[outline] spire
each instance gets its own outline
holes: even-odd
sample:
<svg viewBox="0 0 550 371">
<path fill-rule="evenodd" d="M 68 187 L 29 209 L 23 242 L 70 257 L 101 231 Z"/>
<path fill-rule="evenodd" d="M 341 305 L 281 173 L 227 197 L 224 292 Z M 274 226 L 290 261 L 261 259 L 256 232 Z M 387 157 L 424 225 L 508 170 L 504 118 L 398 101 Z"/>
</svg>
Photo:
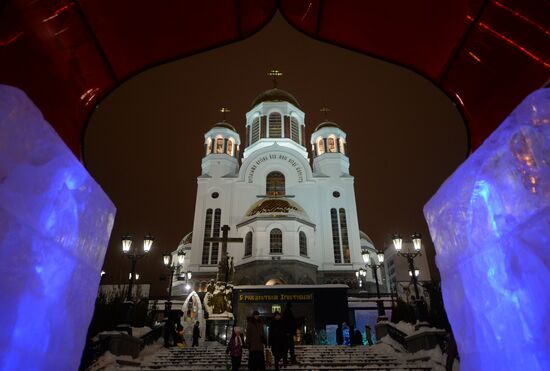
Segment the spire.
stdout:
<svg viewBox="0 0 550 371">
<path fill-rule="evenodd" d="M 272 77 L 273 85 L 274 88 L 277 88 L 277 84 L 278 84 L 277 78 L 283 75 L 284 74 L 280 71 L 276 69 L 272 69 L 268 72 L 268 76 Z"/>
<path fill-rule="evenodd" d="M 225 107 L 220 107 L 222 108 L 218 111 L 222 113 L 222 122 L 226 122 L 226 114 L 231 112 L 231 110 L 229 108 Z"/>
</svg>

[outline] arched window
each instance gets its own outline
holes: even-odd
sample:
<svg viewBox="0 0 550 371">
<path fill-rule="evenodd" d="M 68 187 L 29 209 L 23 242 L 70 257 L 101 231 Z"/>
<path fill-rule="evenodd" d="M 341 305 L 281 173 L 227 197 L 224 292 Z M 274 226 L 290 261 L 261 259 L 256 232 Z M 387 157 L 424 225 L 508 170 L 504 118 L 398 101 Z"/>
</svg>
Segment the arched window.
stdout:
<svg viewBox="0 0 550 371">
<path fill-rule="evenodd" d="M 323 138 L 318 138 L 317 143 L 317 153 L 318 155 L 322 155 L 325 151 Z"/>
<path fill-rule="evenodd" d="M 227 147 L 226 152 L 229 156 L 233 156 L 234 147 L 234 143 L 233 138 L 229 138 L 227 142 Z"/>
<path fill-rule="evenodd" d="M 213 210 L 211 209 L 207 209 L 206 212 L 204 232 L 204 239 L 211 237 L 212 222 L 212 218 Z M 210 253 L 210 249 L 211 243 L 209 242 L 204 241 L 203 244 L 203 250 L 202 255 L 201 264 L 207 264 L 209 263 Z"/>
<path fill-rule="evenodd" d="M 335 137 L 331 136 L 330 135 L 327 139 L 327 150 L 332 153 L 337 152 L 336 145 L 336 141 Z"/>
<path fill-rule="evenodd" d="M 300 255 L 303 256 L 307 257 L 307 238 L 305 232 L 301 231 L 299 233 L 299 243 Z"/>
<path fill-rule="evenodd" d="M 221 137 L 217 137 L 216 140 L 215 148 L 215 152 L 218 154 L 223 154 L 223 145 L 224 139 Z"/>
<path fill-rule="evenodd" d="M 344 208 L 340 208 L 339 210 L 340 218 L 341 235 L 342 241 L 342 247 L 343 253 L 344 263 L 350 263 L 350 252 L 348 234 L 346 215 L 345 209 Z"/>
<path fill-rule="evenodd" d="M 338 216 L 337 209 L 333 208 L 331 210 L 331 219 L 332 235 L 333 243 L 334 259 L 336 264 L 342 263 L 341 255 L 340 234 L 340 230 L 338 220 Z"/>
<path fill-rule="evenodd" d="M 339 145 L 340 143 L 340 153 L 345 154 L 345 143 L 346 143 L 344 138 L 340 138 Z"/>
<path fill-rule="evenodd" d="M 253 121 L 251 127 L 252 125 L 251 134 L 250 144 L 257 142 L 259 140 L 260 136 L 260 121 L 259 117 L 255 117 Z"/>
<path fill-rule="evenodd" d="M 269 196 L 280 196 L 285 195 L 285 177 L 281 172 L 275 171 L 268 174 L 266 178 L 266 194 Z"/>
<path fill-rule="evenodd" d="M 282 134 L 281 125 L 282 121 L 281 116 L 279 113 L 273 113 L 269 115 L 269 138 L 281 138 Z"/>
<path fill-rule="evenodd" d="M 219 237 L 220 235 L 221 217 L 221 209 L 217 208 L 214 213 L 213 233 L 213 237 Z M 219 243 L 217 242 L 213 242 L 212 245 L 212 249 L 211 253 L 210 264 L 217 264 L 218 262 Z"/>
<path fill-rule="evenodd" d="M 209 137 L 207 140 L 207 146 L 206 153 L 207 155 L 211 153 L 212 151 L 212 139 Z"/>
<path fill-rule="evenodd" d="M 300 143 L 299 136 L 299 131 L 300 129 L 298 121 L 294 116 L 291 116 L 291 136 L 290 136 L 292 140 L 298 143 Z"/>
<path fill-rule="evenodd" d="M 248 232 L 245 237 L 244 244 L 245 242 L 244 256 L 247 257 L 251 256 L 252 254 L 252 232 Z"/>
<path fill-rule="evenodd" d="M 270 235 L 270 253 L 273 254 L 282 254 L 282 233 L 280 229 L 275 228 L 271 230 Z"/>
</svg>

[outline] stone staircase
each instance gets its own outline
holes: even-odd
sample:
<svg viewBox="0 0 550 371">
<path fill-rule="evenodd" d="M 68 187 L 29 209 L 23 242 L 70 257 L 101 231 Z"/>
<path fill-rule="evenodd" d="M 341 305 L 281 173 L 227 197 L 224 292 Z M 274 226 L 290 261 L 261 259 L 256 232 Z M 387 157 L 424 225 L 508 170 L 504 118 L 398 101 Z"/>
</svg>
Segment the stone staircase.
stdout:
<svg viewBox="0 0 550 371">
<path fill-rule="evenodd" d="M 427 371 L 433 369 L 425 362 L 419 361 L 415 362 L 407 361 L 403 354 L 387 352 L 387 348 L 375 346 L 358 346 L 354 347 L 338 346 L 321 346 L 296 346 L 296 353 L 299 364 L 286 366 L 280 369 L 287 371 L 324 370 L 336 371 L 341 370 L 401 370 L 406 371 L 423 370 Z M 207 346 L 163 349 L 144 361 L 139 365 L 118 367 L 123 370 L 150 370 L 173 371 L 226 371 L 226 363 L 230 365 L 230 358 L 226 359 L 225 348 L 221 346 Z M 247 370 L 248 352 L 245 350 L 240 370 Z M 268 366 L 268 371 L 274 368 Z"/>
</svg>

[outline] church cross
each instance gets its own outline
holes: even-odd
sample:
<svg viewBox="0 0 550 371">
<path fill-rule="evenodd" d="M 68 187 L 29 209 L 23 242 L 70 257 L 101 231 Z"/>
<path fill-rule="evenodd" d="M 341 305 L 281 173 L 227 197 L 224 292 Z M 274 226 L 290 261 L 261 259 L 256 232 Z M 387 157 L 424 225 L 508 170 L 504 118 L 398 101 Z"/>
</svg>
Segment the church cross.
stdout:
<svg viewBox="0 0 550 371">
<path fill-rule="evenodd" d="M 219 112 L 223 113 L 222 114 L 223 120 L 224 123 L 226 120 L 226 113 L 230 113 L 232 111 L 228 108 L 224 107 L 222 107 Z"/>
<path fill-rule="evenodd" d="M 222 237 L 212 237 L 203 239 L 206 242 L 217 242 L 222 244 L 222 251 L 221 258 L 219 262 L 219 277 L 224 279 L 225 282 L 228 282 L 230 273 L 229 270 L 229 262 L 227 256 L 227 243 L 242 243 L 244 238 L 229 238 L 228 233 L 230 229 L 229 225 L 224 225 L 221 227 L 222 233 Z"/>
<path fill-rule="evenodd" d="M 331 108 L 326 107 L 322 107 L 320 110 L 324 115 L 325 122 L 328 118 L 328 112 L 332 111 L 329 109 Z"/>
<path fill-rule="evenodd" d="M 215 237 L 205 238 L 204 241 L 207 242 L 215 242 L 222 243 L 222 259 L 227 253 L 227 243 L 241 243 L 243 242 L 243 238 L 229 238 L 228 235 L 230 228 L 228 225 L 224 225 L 221 227 L 222 233 L 222 237 Z"/>
<path fill-rule="evenodd" d="M 276 69 L 272 69 L 268 72 L 268 76 L 271 76 L 273 82 L 274 88 L 277 88 L 277 84 L 278 84 L 277 78 L 283 75 L 284 74 L 280 71 Z"/>
</svg>

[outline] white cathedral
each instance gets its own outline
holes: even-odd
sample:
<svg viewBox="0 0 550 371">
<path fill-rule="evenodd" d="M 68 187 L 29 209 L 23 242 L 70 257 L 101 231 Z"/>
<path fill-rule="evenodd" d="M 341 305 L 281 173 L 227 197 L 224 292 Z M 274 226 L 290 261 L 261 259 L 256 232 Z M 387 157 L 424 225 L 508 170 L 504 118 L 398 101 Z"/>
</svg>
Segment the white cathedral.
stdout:
<svg viewBox="0 0 550 371">
<path fill-rule="evenodd" d="M 373 259 L 377 262 L 374 246 L 366 234 L 359 230 L 353 177 L 350 173 L 346 134 L 337 124 L 327 121 L 320 123 L 310 137 L 311 152 L 309 152 L 305 132 L 305 115 L 295 97 L 289 93 L 276 87 L 262 93 L 255 98 L 246 117 L 246 142 L 241 156 L 241 140 L 236 128 L 224 120 L 214 125 L 204 136 L 204 156 L 202 160 L 202 173 L 198 178 L 193 230 L 182 239 L 174 255 L 182 251 L 186 252 L 184 265 L 180 267 L 180 272 L 192 272 L 194 291 L 204 291 L 208 280 L 216 278 L 221 251 L 221 243 L 204 241 L 208 238 L 221 236 L 221 226 L 229 225 L 229 238 L 240 237 L 244 242 L 227 244 L 228 254 L 234 267 L 233 283 L 238 285 L 314 284 L 337 283 L 355 285 L 357 269 L 365 267 L 361 254 L 362 250 L 370 251 Z M 183 289 L 182 281 L 174 283 L 174 293 Z M 368 269 L 367 284 L 375 279 Z"/>
</svg>

